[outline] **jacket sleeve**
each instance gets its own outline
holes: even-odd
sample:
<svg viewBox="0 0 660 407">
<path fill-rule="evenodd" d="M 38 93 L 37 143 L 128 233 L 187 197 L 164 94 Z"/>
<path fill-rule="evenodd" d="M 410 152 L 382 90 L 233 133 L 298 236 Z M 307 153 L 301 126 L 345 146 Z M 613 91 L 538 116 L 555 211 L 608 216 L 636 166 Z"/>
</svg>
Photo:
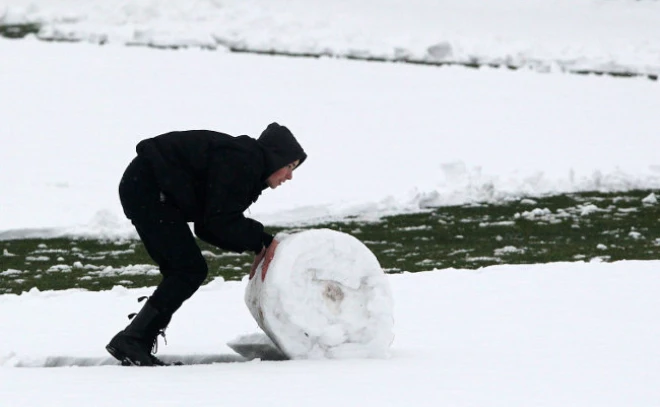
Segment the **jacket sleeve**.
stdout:
<svg viewBox="0 0 660 407">
<path fill-rule="evenodd" d="M 215 235 L 200 222 L 194 224 L 194 230 L 197 237 L 209 244 L 230 251 L 242 253 L 245 249 L 231 241 L 231 239 L 227 240 L 223 240 L 223 238 Z M 271 234 L 263 231 L 262 240 L 262 247 L 268 247 L 274 238 Z M 258 253 L 256 250 L 254 254 Z"/>
<path fill-rule="evenodd" d="M 258 221 L 245 217 L 243 213 L 252 202 L 252 187 L 258 184 L 257 180 L 259 172 L 246 154 L 235 151 L 213 153 L 209 167 L 206 204 L 202 223 L 196 222 L 195 227 L 195 232 L 200 239 L 224 249 L 241 253 L 248 250 L 258 253 L 272 241 L 272 236 L 264 231 L 264 226 Z"/>
</svg>

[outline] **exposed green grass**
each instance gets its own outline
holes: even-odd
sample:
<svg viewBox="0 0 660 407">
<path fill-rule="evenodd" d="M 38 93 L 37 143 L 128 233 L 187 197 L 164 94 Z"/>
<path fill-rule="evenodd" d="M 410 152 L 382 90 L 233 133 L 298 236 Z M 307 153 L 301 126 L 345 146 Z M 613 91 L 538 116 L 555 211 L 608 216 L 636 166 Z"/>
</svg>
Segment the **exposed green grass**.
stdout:
<svg viewBox="0 0 660 407">
<path fill-rule="evenodd" d="M 10 288 L 12 292 L 24 290 L 34 287 L 45 289 L 83 288 L 93 290 L 107 289 L 118 284 L 136 287 L 155 284 L 160 278 L 158 270 L 139 240 L 119 241 L 103 241 L 97 240 L 56 238 L 58 239 L 32 239 L 1 241 L 0 246 L 3 252 L 0 270 L 0 291 Z M 200 241 L 199 244 L 208 263 L 213 277 L 222 276 L 227 279 L 239 279 L 251 265 L 252 255 L 224 252 Z"/>
<path fill-rule="evenodd" d="M 613 194 L 587 193 L 518 200 L 499 204 L 477 204 L 437 208 L 424 213 L 387 217 L 376 223 L 350 222 L 320 224 L 287 231 L 326 227 L 352 234 L 362 241 L 375 253 L 384 269 L 389 273 L 422 271 L 437 268 L 459 268 L 472 269 L 495 264 L 518 264 L 584 260 L 613 261 L 627 259 L 660 259 L 660 204 L 642 201 L 653 192 L 648 190 Z M 139 241 L 106 241 L 75 239 L 26 239 L 20 240 L 0 241 L 0 293 L 24 291 L 36 286 L 40 290 L 78 287 L 91 290 L 107 289 L 118 284 L 133 287 L 156 285 L 161 276 Z M 239 279 L 248 272 L 252 261 L 252 255 L 228 253 L 200 242 L 200 246 L 209 264 L 210 278 L 221 276 L 228 280 Z M 271 228 L 273 233 L 284 229 Z"/>
<path fill-rule="evenodd" d="M 35 23 L 27 23 L 23 24 L 5 24 L 7 25 L 0 24 L 0 36 L 13 39 L 23 38 L 30 34 L 37 34 L 41 28 L 39 24 Z"/>
<path fill-rule="evenodd" d="M 627 259 L 660 259 L 660 206 L 641 202 L 651 191 L 634 191 L 624 194 L 601 194 L 591 193 L 556 196 L 532 200 L 520 200 L 503 204 L 470 205 L 439 208 L 424 214 L 406 215 L 391 217 L 378 224 L 345 226 L 331 225 L 338 229 L 353 233 L 362 240 L 376 253 L 384 268 L 391 272 L 428 270 L 435 268 L 473 268 L 502 263 L 517 264 L 600 259 L 606 262 Z"/>
</svg>

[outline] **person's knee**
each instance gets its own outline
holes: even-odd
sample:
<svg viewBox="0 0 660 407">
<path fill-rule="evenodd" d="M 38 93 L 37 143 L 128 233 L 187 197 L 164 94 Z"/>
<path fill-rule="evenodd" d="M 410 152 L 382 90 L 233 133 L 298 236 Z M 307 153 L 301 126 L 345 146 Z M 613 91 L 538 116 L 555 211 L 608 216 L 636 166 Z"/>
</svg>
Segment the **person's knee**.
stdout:
<svg viewBox="0 0 660 407">
<path fill-rule="evenodd" d="M 202 262 L 198 261 L 194 266 L 191 262 L 186 268 L 177 269 L 175 273 L 171 271 L 163 274 L 163 280 L 152 297 L 155 302 L 158 303 L 161 309 L 165 309 L 172 313 L 176 311 L 181 305 L 185 301 L 191 297 L 199 288 L 203 283 L 208 275 L 208 267 L 202 256 L 200 255 Z"/>
<path fill-rule="evenodd" d="M 208 266 L 204 258 L 200 255 L 198 259 L 192 264 L 190 270 L 184 274 L 189 281 L 191 286 L 195 290 L 203 284 L 207 277 L 209 271 Z"/>
</svg>

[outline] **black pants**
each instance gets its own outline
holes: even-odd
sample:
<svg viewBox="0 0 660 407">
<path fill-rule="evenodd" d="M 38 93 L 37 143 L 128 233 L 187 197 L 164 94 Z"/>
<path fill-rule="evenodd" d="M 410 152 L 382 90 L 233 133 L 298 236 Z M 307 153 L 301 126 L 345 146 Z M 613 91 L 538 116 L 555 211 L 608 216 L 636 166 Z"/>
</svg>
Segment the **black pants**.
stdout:
<svg viewBox="0 0 660 407">
<path fill-rule="evenodd" d="M 126 215 L 133 223 L 148 253 L 157 264 L 163 277 L 161 282 L 149 300 L 151 304 L 163 313 L 171 315 L 189 298 L 197 291 L 208 275 L 208 266 L 185 219 L 178 208 L 164 200 L 159 189 L 153 172 L 147 160 L 137 156 L 128 166 L 120 182 L 119 193 L 122 206 Z"/>
</svg>

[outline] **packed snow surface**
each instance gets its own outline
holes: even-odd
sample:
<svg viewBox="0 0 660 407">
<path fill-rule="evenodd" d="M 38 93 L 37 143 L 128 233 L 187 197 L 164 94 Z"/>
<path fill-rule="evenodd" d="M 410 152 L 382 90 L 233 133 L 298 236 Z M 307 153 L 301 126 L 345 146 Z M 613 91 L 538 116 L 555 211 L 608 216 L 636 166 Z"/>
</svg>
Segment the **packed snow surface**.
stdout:
<svg viewBox="0 0 660 407">
<path fill-rule="evenodd" d="M 563 192 L 660 188 L 658 120 L 659 84 L 648 80 L 566 75 L 557 72 L 576 69 L 658 73 L 660 2 L 623 0 L 487 1 L 482 0 L 286 1 L 161 1 L 5 0 L 0 6 L 0 25 L 39 21 L 38 38 L 81 39 L 83 44 L 44 43 L 33 38 L 0 42 L 0 238 L 72 235 L 113 238 L 135 236 L 119 205 L 116 186 L 140 139 L 176 129 L 204 128 L 255 136 L 273 120 L 292 128 L 311 157 L 289 183 L 264 195 L 248 214 L 269 224 L 293 224 L 348 217 L 367 219 L 429 207 Z M 104 345 L 138 308 L 137 297 L 153 293 L 153 287 L 92 292 L 72 290 L 0 295 L 0 406 L 266 406 L 501 406 L 656 406 L 660 397 L 660 261 L 622 261 L 485 267 L 478 270 L 434 270 L 425 273 L 389 275 L 396 333 L 388 358 L 327 360 L 245 361 L 226 344 L 264 338 L 243 300 L 249 281 L 208 283 L 176 313 L 159 355 L 168 360 L 182 360 L 190 366 L 159 368 L 122 368 L 105 352 Z M 226 47 L 445 62 L 472 61 L 535 67 L 551 73 L 378 64 L 332 59 L 293 59 L 225 53 Z M 193 45 L 186 51 L 160 51 L 123 45 Z"/>
<path fill-rule="evenodd" d="M 138 309 L 137 297 L 150 294 L 154 288 L 130 289 L 119 287 L 103 292 L 33 290 L 19 295 L 0 295 L 0 399 L 7 407 L 48 405 L 57 407 L 138 405 L 143 406 L 198 406 L 231 405 L 254 406 L 277 403 L 292 406 L 362 406 L 367 401 L 380 406 L 558 406 L 654 406 L 660 398 L 660 355 L 657 345 L 660 341 L 660 261 L 624 261 L 612 263 L 557 263 L 537 265 L 503 265 L 474 270 L 444 270 L 387 276 L 396 302 L 394 313 L 396 332 L 389 359 L 302 360 L 240 363 L 240 357 L 225 345 L 239 336 L 261 332 L 243 300 L 248 281 L 226 282 L 217 279 L 204 287 L 178 311 L 167 332 L 168 345 L 160 344 L 159 356 L 194 363 L 218 362 L 210 365 L 157 368 L 124 368 L 115 364 L 103 348 L 115 332 L 127 323 L 126 315 Z M 67 367 L 74 365 L 101 365 L 97 367 Z M 42 366 L 64 367 L 47 369 Z"/>
<path fill-rule="evenodd" d="M 656 75 L 660 73 L 660 3 L 652 0 L 464 0 L 176 0 L 47 0 L 4 0 L 0 8 L 0 24 L 39 23 L 40 27 L 36 35 L 41 39 L 75 40 L 96 43 L 143 45 L 162 47 L 200 47 L 217 50 L 230 49 L 397 60 L 410 60 L 437 63 L 492 64 L 548 70 L 623 72 Z"/>
<path fill-rule="evenodd" d="M 135 237 L 133 227 L 123 214 L 117 194 L 118 183 L 140 140 L 170 131 L 201 128 L 256 137 L 274 120 L 291 128 L 310 157 L 289 182 L 274 190 L 266 190 L 247 214 L 265 223 L 286 225 L 346 218 L 371 219 L 387 214 L 417 211 L 430 206 L 499 200 L 554 193 L 593 190 L 611 191 L 660 187 L 659 128 L 660 83 L 641 79 L 624 79 L 486 69 L 445 68 L 324 59 L 320 60 L 229 54 L 198 50 L 166 51 L 108 45 L 46 43 L 28 40 L 0 40 L 0 55 L 13 55 L 2 60 L 0 80 L 0 140 L 5 148 L 0 149 L 0 238 L 72 235 L 110 238 Z"/>
</svg>

